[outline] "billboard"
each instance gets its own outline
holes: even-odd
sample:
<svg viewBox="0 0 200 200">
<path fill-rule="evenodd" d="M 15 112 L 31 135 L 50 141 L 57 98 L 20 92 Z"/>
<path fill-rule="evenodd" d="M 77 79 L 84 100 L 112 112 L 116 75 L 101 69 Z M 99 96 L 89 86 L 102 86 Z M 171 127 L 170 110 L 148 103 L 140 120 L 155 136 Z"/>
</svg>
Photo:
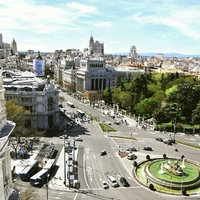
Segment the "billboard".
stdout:
<svg viewBox="0 0 200 200">
<path fill-rule="evenodd" d="M 45 76 L 45 75 L 44 60 L 35 60 L 37 59 L 33 60 L 33 69 L 35 73 L 36 76 Z"/>
</svg>

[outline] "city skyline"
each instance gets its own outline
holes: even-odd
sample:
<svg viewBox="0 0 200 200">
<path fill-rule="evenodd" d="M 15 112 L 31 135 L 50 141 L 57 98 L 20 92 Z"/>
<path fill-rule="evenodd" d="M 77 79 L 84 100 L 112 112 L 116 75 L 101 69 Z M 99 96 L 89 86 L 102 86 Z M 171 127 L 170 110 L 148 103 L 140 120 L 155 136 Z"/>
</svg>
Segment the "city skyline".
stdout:
<svg viewBox="0 0 200 200">
<path fill-rule="evenodd" d="M 29 49 L 36 51 L 41 51 L 52 52 L 59 48 L 64 50 L 72 48 L 80 49 L 82 52 L 84 48 L 89 48 L 89 39 L 92 34 L 94 40 L 104 44 L 104 49 L 105 53 L 129 52 L 131 46 L 135 45 L 138 53 L 147 53 L 151 52 L 162 53 L 200 54 L 200 28 L 198 19 L 200 15 L 199 11 L 200 7 L 200 2 L 193 0 L 171 0 L 167 1 L 157 0 L 144 0 L 140 1 L 116 0 L 115 2 L 103 0 L 87 0 L 83 1 L 79 0 L 70 1 L 62 0 L 57 1 L 53 0 L 31 0 L 33 1 L 20 0 L 16 1 L 12 0 L 6 1 L 0 0 L 1 32 L 3 35 L 3 42 L 7 43 L 11 43 L 14 37 L 17 43 L 18 51 L 26 51 Z"/>
</svg>

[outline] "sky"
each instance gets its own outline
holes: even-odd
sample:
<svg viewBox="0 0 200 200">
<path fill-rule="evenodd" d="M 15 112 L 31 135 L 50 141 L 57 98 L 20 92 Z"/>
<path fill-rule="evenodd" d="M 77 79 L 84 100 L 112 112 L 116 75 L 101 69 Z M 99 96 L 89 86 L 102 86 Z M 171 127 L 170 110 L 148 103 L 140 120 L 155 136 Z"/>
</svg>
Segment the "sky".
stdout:
<svg viewBox="0 0 200 200">
<path fill-rule="evenodd" d="M 88 48 L 90 36 L 93 36 L 94 40 L 104 44 L 104 53 L 110 53 L 129 52 L 132 45 L 136 47 L 138 53 L 147 53 L 151 52 L 160 53 L 172 53 L 191 54 L 195 55 L 200 54 L 200 0 L 114 0 L 48 0 L 0 0 L 0 18 L 1 20 L 0 31 L 3 35 L 3 42 L 7 43 L 11 43 L 14 38 L 17 43 L 18 51 L 26 51 L 30 49 L 35 51 L 48 52 L 53 52 L 56 50 L 65 50 L 73 48 L 82 50 Z"/>
</svg>

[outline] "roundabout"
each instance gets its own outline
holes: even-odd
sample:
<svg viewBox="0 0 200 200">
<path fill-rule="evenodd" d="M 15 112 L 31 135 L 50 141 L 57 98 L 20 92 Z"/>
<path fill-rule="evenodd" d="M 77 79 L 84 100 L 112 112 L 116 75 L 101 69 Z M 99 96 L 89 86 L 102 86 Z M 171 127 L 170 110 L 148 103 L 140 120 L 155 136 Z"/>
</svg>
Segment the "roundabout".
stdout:
<svg viewBox="0 0 200 200">
<path fill-rule="evenodd" d="M 184 159 L 186 158 L 181 159 L 169 158 L 156 158 L 152 159 L 148 159 L 139 163 L 134 168 L 134 175 L 137 181 L 141 184 L 150 189 L 155 191 L 169 194 L 180 195 L 189 195 L 196 194 L 200 192 L 200 165 L 190 160 Z"/>
</svg>

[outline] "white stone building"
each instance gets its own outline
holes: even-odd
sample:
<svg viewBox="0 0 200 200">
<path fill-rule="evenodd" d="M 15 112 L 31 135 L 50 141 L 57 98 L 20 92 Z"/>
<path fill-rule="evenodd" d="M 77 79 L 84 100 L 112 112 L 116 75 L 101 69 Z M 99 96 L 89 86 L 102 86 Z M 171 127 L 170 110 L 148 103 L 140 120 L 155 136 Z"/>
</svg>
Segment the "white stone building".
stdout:
<svg viewBox="0 0 200 200">
<path fill-rule="evenodd" d="M 23 73 L 21 71 L 20 73 L 15 71 L 16 72 L 6 72 L 10 74 L 11 78 L 3 78 L 3 86 L 5 89 L 5 98 L 8 100 L 12 98 L 17 98 L 20 105 L 24 106 L 24 108 L 30 111 L 29 122 L 28 121 L 29 126 L 33 129 L 40 130 L 48 130 L 59 126 L 59 91 L 54 84 L 50 83 L 50 81 L 35 77 L 33 73 L 27 71 Z"/>
<path fill-rule="evenodd" d="M 5 200 L 9 199 L 10 196 L 13 191 L 12 186 L 12 180 L 10 156 L 10 150 L 8 144 L 8 139 L 13 130 L 16 124 L 10 121 L 7 121 L 6 112 L 6 108 L 4 96 L 5 89 L 2 86 L 2 73 L 0 73 L 0 195 L 0 200 Z"/>
<path fill-rule="evenodd" d="M 89 42 L 89 52 L 91 55 L 94 54 L 100 55 L 104 55 L 104 44 L 99 42 L 100 41 L 96 41 L 94 42 L 93 36 L 91 36 Z"/>
</svg>

